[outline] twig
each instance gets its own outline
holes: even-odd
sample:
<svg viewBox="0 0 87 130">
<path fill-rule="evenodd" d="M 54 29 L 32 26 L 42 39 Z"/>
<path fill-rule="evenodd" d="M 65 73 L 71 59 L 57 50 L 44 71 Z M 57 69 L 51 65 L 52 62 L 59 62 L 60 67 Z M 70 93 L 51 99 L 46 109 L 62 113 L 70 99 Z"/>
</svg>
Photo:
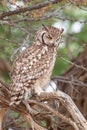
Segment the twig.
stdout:
<svg viewBox="0 0 87 130">
<path fill-rule="evenodd" d="M 86 120 L 80 112 L 78 108 L 76 106 L 73 101 L 70 97 L 71 96 L 69 96 L 63 92 L 59 90 L 57 92 L 53 93 L 47 93 L 49 94 L 45 93 L 41 94 L 40 97 L 41 100 L 50 100 L 54 98 L 55 99 L 59 100 L 62 104 L 67 110 L 69 112 L 76 123 L 78 128 L 81 130 L 87 130 L 87 121 Z"/>
<path fill-rule="evenodd" d="M 44 108 L 51 112 L 53 114 L 59 117 L 67 123 L 71 125 L 76 129 L 74 130 L 87 130 L 87 122 L 86 120 L 80 112 L 70 97 L 71 96 L 69 96 L 63 92 L 62 93 L 59 89 L 57 92 L 51 93 L 42 93 L 39 97 L 40 101 L 45 101 L 54 99 L 60 101 L 61 103 L 71 115 L 74 121 L 73 121 L 69 118 L 67 118 L 60 113 L 54 110 L 46 104 L 40 102 L 36 102 L 32 100 L 29 100 L 29 104 L 30 103 L 34 104 L 35 103 L 40 106 L 42 107 L 40 108 Z M 14 106 L 10 106 L 10 109 L 17 112 L 25 119 L 27 123 L 29 123 L 33 130 L 46 130 L 48 129 L 44 128 L 36 123 L 33 119 L 29 112 L 27 110 L 25 106 L 25 104 L 24 106 L 21 102 L 19 106 L 13 105 Z M 8 86 L 6 89 L 5 88 L 5 86 L 3 87 L 4 84 L 1 84 L 2 86 L 0 86 L 1 90 L 1 93 L 3 93 L 3 97 L 1 94 L 0 97 L 0 104 L 1 106 L 6 108 L 7 109 L 9 108 L 9 91 L 7 91 Z M 5 90 L 3 92 L 3 90 L 4 88 Z"/>
<path fill-rule="evenodd" d="M 87 71 L 87 68 L 81 65 L 78 65 L 66 59 L 65 58 L 58 55 L 59 57 L 60 58 L 65 61 L 67 62 L 80 69 L 82 69 L 86 71 Z"/>
<path fill-rule="evenodd" d="M 2 130 L 2 124 L 3 120 L 6 110 L 6 108 L 2 108 L 0 111 L 0 130 Z"/>
<path fill-rule="evenodd" d="M 26 120 L 27 123 L 31 125 L 32 129 L 33 130 L 47 130 L 47 129 L 42 127 L 35 122 L 30 115 L 31 114 L 22 114 L 21 112 L 22 117 Z"/>
<path fill-rule="evenodd" d="M 75 122 L 73 121 L 69 118 L 67 118 L 59 112 L 57 111 L 56 111 L 49 106 L 43 103 L 40 103 L 33 100 L 29 100 L 28 99 L 29 103 L 33 103 L 43 108 L 48 110 L 50 112 L 56 116 L 60 117 L 61 119 L 67 123 L 72 125 L 75 129 L 75 130 L 79 130 Z"/>
<path fill-rule="evenodd" d="M 55 4 L 61 1 L 57 0 L 53 0 L 55 1 L 44 2 L 46 3 L 40 3 L 36 5 L 34 5 L 30 7 L 26 7 L 17 9 L 13 11 L 4 12 L 0 14 L 0 20 L 4 19 L 5 17 L 10 16 L 15 14 L 19 15 L 17 14 L 23 13 L 27 11 L 30 11 L 40 9 L 44 7 L 49 6 L 51 4 Z"/>
<path fill-rule="evenodd" d="M 70 77 L 58 76 L 54 76 L 52 77 L 51 78 L 51 79 L 57 81 L 70 84 L 74 85 L 79 86 L 87 87 L 87 84 L 81 81 L 75 79 L 71 80 L 73 79 Z"/>
</svg>

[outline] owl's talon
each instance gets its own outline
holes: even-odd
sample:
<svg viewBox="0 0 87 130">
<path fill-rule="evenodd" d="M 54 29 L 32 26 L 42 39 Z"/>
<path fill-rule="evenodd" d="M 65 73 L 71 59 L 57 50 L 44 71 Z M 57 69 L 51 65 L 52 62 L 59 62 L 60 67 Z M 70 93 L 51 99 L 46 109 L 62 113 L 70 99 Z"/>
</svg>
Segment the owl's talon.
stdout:
<svg viewBox="0 0 87 130">
<path fill-rule="evenodd" d="M 29 113 L 33 114 L 33 110 L 27 102 L 28 101 L 24 100 L 22 102 L 26 107 L 29 112 Z"/>
</svg>

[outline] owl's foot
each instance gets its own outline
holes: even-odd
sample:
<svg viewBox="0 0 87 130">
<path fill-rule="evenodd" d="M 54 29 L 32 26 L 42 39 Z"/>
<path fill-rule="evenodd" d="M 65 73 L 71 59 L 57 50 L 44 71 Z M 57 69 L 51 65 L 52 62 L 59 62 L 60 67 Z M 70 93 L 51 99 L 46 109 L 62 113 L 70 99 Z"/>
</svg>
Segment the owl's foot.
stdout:
<svg viewBox="0 0 87 130">
<path fill-rule="evenodd" d="M 33 110 L 30 106 L 26 100 L 23 100 L 22 102 L 26 107 L 30 114 L 31 113 L 32 115 L 33 111 Z"/>
<path fill-rule="evenodd" d="M 22 102 L 25 106 L 30 114 L 33 115 L 37 114 L 30 106 L 28 102 L 25 100 L 22 101 Z"/>
</svg>

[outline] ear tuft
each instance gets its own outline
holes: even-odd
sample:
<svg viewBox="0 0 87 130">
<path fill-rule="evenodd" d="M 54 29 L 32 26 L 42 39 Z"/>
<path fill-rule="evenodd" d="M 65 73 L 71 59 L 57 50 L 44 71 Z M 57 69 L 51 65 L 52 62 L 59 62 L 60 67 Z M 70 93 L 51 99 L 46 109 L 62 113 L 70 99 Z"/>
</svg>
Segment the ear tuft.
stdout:
<svg viewBox="0 0 87 130">
<path fill-rule="evenodd" d="M 64 29 L 61 29 L 61 33 L 65 32 L 64 31 Z"/>
<path fill-rule="evenodd" d="M 42 23 L 43 28 L 48 32 L 49 32 L 48 27 L 43 24 Z"/>
</svg>

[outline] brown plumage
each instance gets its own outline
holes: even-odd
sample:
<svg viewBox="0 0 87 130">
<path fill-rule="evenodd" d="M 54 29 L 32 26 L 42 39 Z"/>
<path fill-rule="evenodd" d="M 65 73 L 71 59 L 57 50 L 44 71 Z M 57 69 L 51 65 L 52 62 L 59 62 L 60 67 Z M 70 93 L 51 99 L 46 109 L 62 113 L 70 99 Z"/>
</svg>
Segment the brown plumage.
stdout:
<svg viewBox="0 0 87 130">
<path fill-rule="evenodd" d="M 63 29 L 61 30 L 54 27 L 48 26 L 43 26 L 43 28 L 37 32 L 34 39 L 34 43 L 24 50 L 23 52 L 14 63 L 12 71 L 13 69 L 11 80 L 12 78 L 11 89 L 11 100 L 10 105 L 14 104 L 18 104 L 17 105 L 21 102 L 24 97 L 24 95 L 28 89 L 34 89 L 35 93 L 40 94 L 38 93 L 42 92 L 43 88 L 49 83 L 53 68 L 55 63 L 57 51 L 58 45 L 62 35 Z"/>
</svg>

